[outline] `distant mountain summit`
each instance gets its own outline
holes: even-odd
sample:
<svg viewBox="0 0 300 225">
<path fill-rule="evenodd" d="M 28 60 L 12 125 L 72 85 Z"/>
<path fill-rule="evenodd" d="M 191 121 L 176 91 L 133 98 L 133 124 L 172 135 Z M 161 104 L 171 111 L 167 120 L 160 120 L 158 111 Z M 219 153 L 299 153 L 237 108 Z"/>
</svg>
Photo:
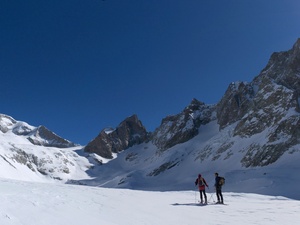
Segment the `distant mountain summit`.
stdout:
<svg viewBox="0 0 300 225">
<path fill-rule="evenodd" d="M 15 120 L 15 119 L 8 115 L 0 114 L 0 177 L 5 178 L 32 181 L 49 181 L 53 182 L 53 179 L 58 180 L 66 181 L 70 179 L 78 179 L 87 178 L 88 176 L 85 171 L 91 166 L 87 158 L 78 156 L 78 154 L 83 147 L 75 144 L 57 135 L 43 126 L 36 127 L 32 126 L 25 122 Z"/>
<path fill-rule="evenodd" d="M 33 144 L 36 145 L 51 147 L 65 148 L 78 146 L 77 145 L 67 140 L 62 138 L 51 131 L 49 130 L 44 126 L 35 127 L 30 125 L 25 122 L 19 121 L 17 121 L 8 115 L 0 114 L 0 130 L 4 133 L 11 132 L 16 135 L 23 136 L 29 141 Z"/>
<path fill-rule="evenodd" d="M 136 115 L 132 115 L 119 124 L 115 130 L 111 128 L 107 129 L 103 129 L 98 136 L 86 145 L 85 150 L 86 152 L 95 153 L 102 157 L 110 159 L 113 158 L 113 153 L 118 153 L 134 145 L 142 143 L 148 140 L 148 133 L 143 125 Z"/>
<path fill-rule="evenodd" d="M 215 105 L 208 106 L 194 98 L 188 107 L 186 107 L 180 114 L 172 116 L 168 116 L 162 120 L 161 124 L 152 134 L 146 130 L 136 115 L 127 118 L 122 122 L 118 126 L 116 129 L 108 128 L 103 129 L 97 137 L 87 144 L 85 148 L 85 152 L 95 153 L 102 157 L 111 159 L 113 153 L 118 153 L 131 147 L 134 145 L 140 144 L 144 142 L 152 141 L 160 150 L 165 150 L 177 144 L 186 142 L 198 134 L 198 128 L 202 125 L 204 125 L 212 120 L 213 116 L 212 115 Z"/>
<path fill-rule="evenodd" d="M 213 112 L 214 112 L 215 106 L 213 105 L 206 105 L 194 98 L 188 106 L 180 113 L 172 116 L 168 116 L 162 120 L 161 124 L 154 132 L 151 139 L 154 144 L 161 150 L 166 150 L 178 144 L 183 143 L 189 140 L 197 135 L 199 127 L 206 124 L 215 119 Z"/>
<path fill-rule="evenodd" d="M 265 79 L 272 79 L 276 84 L 281 85 L 296 92 L 299 96 L 300 92 L 300 83 L 299 79 L 300 73 L 300 39 L 298 39 L 292 48 L 288 51 L 276 52 L 272 54 L 268 63 L 266 67 L 262 71 L 259 76 L 254 79 L 255 84 L 260 82 Z"/>
</svg>

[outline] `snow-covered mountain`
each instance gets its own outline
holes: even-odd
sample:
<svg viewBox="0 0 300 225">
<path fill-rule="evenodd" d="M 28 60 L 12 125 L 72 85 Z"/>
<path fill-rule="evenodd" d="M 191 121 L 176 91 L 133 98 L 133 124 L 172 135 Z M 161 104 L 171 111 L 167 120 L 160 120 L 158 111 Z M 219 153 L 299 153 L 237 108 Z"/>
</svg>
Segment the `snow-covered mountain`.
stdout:
<svg viewBox="0 0 300 225">
<path fill-rule="evenodd" d="M 28 140 L 35 145 L 63 148 L 71 147 L 75 147 L 77 145 L 67 140 L 60 137 L 45 127 L 44 126 L 34 127 L 30 125 L 25 122 L 19 121 L 17 121 L 8 115 L 0 114 L 0 131 L 3 133 L 12 133 L 16 135 L 25 137 Z"/>
<path fill-rule="evenodd" d="M 132 147 L 128 146 L 116 159 L 107 164 L 89 171 L 96 179 L 84 183 L 101 185 L 107 187 L 114 187 L 135 188 L 151 190 L 167 190 L 190 189 L 197 173 L 202 173 L 212 185 L 214 177 L 212 173 L 217 172 L 228 178 L 226 180 L 228 190 L 253 192 L 267 194 L 279 194 L 294 197 L 300 199 L 300 194 L 294 191 L 292 187 L 283 187 L 288 181 L 292 181 L 296 186 L 300 184 L 298 175 L 300 154 L 299 104 L 300 84 L 300 38 L 290 51 L 273 53 L 268 64 L 252 82 L 232 82 L 220 101 L 214 105 L 207 105 L 195 99 L 179 114 L 164 118 L 161 124 L 149 137 L 146 142 Z M 109 146 L 116 139 L 106 140 Z M 97 153 L 101 155 L 101 147 Z M 94 151 L 90 147 L 89 152 Z"/>
<path fill-rule="evenodd" d="M 88 168 L 92 166 L 86 158 L 78 156 L 82 150 L 82 146 L 78 146 L 69 141 L 62 138 L 42 126 L 36 127 L 30 125 L 25 122 L 18 121 L 7 115 L 0 114 L 0 177 L 7 178 L 31 181 L 51 181 L 51 179 L 56 179 L 66 181 L 70 179 L 77 179 L 88 178 L 85 172 Z"/>
<path fill-rule="evenodd" d="M 55 178 L 64 182 L 104 187 L 127 188 L 146 190 L 189 190 L 194 189 L 194 182 L 198 173 L 202 174 L 213 190 L 214 176 L 215 171 L 227 179 L 223 191 L 242 192 L 249 192 L 272 195 L 281 195 L 293 198 L 300 199 L 300 194 L 297 189 L 300 184 L 298 172 L 300 168 L 300 132 L 299 128 L 300 60 L 300 38 L 291 50 L 273 54 L 266 68 L 250 82 L 232 82 L 222 98 L 217 104 L 209 105 L 195 99 L 179 113 L 163 119 L 160 126 L 152 133 L 148 133 L 136 115 L 126 118 L 117 128 L 103 129 L 98 136 L 85 147 L 77 146 L 71 142 L 59 137 L 44 127 L 33 127 L 24 122 L 17 121 L 6 115 L 0 114 L 0 177 L 28 180 L 36 180 L 43 181 Z"/>
</svg>

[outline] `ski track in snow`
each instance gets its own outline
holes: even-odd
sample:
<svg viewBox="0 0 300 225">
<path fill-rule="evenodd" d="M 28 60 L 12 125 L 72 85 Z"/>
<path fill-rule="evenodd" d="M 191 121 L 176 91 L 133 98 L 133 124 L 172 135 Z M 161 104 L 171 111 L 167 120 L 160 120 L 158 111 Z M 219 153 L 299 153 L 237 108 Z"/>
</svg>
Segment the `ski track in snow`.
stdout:
<svg viewBox="0 0 300 225">
<path fill-rule="evenodd" d="M 199 224 L 199 220 L 204 221 L 205 225 L 244 224 L 254 225 L 262 224 L 266 225 L 271 224 L 293 224 L 300 219 L 300 215 L 298 211 L 300 207 L 300 202 L 283 197 L 279 197 L 261 195 L 226 192 L 224 194 L 224 198 L 226 205 L 215 205 L 213 202 L 217 199 L 213 193 L 206 193 L 209 200 L 209 205 L 205 206 L 198 205 L 199 195 L 198 191 L 184 191 L 162 192 L 140 191 L 125 189 L 116 189 L 60 184 L 37 183 L 12 180 L 0 179 L 0 225 L 64 225 L 68 224 L 77 225 L 87 224 L 92 225 L 100 224 L 109 225 L 146 225 L 161 224 L 168 225 L 181 224 L 190 225 Z"/>
</svg>

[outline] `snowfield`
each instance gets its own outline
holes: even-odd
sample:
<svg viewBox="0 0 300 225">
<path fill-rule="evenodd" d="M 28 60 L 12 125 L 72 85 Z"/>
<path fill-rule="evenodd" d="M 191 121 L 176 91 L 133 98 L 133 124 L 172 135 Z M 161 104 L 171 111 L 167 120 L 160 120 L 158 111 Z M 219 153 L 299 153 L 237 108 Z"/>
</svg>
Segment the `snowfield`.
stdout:
<svg viewBox="0 0 300 225">
<path fill-rule="evenodd" d="M 205 225 L 244 224 L 254 225 L 257 224 L 293 224 L 300 219 L 299 209 L 300 207 L 300 202 L 282 197 L 266 196 L 264 195 L 224 192 L 224 198 L 226 205 L 214 205 L 216 198 L 214 194 L 208 193 L 209 205 L 201 206 L 197 203 L 199 198 L 199 193 L 195 191 L 185 191 L 163 192 L 139 191 L 124 189 L 117 189 L 59 184 L 55 184 L 20 181 L 5 179 L 0 179 L 0 225 L 80 225 L 84 224 L 95 225 L 152 225 L 156 224 L 171 225 L 193 225 L 198 224 L 202 220 Z"/>
</svg>

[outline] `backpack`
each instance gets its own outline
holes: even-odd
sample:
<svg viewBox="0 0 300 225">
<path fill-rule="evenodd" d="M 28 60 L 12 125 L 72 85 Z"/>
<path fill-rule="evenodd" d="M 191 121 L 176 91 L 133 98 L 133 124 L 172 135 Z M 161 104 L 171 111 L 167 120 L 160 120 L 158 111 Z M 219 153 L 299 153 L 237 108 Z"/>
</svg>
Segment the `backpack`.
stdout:
<svg viewBox="0 0 300 225">
<path fill-rule="evenodd" d="M 205 185 L 203 178 L 200 178 L 199 182 L 198 180 L 198 185 L 201 186 Z"/>
<path fill-rule="evenodd" d="M 224 177 L 220 177 L 219 181 L 219 185 L 222 186 L 225 184 L 225 178 Z"/>
</svg>

